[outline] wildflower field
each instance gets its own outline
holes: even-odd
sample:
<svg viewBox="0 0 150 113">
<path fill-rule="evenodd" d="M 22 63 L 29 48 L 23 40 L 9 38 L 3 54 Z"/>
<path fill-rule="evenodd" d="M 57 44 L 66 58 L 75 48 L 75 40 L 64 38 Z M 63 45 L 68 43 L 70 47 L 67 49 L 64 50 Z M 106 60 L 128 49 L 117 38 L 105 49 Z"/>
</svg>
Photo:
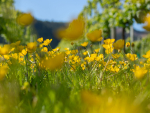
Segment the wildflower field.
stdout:
<svg viewBox="0 0 150 113">
<path fill-rule="evenodd" d="M 28 41 L 28 43 L 25 39 L 12 41 L 13 37 L 9 36 L 9 43 L 0 45 L 0 113 L 150 113 L 150 49 L 140 57 L 136 56 L 134 48 L 135 44 L 122 39 L 116 40 L 113 38 L 105 38 L 105 30 L 99 28 L 90 30 L 87 30 L 87 23 L 82 14 L 76 19 L 72 20 L 66 28 L 61 28 L 56 31 L 56 35 L 58 39 L 67 40 L 70 46 L 65 48 L 57 47 L 53 49 L 50 47 L 54 40 L 50 39 L 44 40 L 42 37 Z M 24 28 L 28 31 L 27 27 L 33 23 L 34 19 L 30 13 L 22 13 L 17 16 L 15 23 L 19 25 L 18 29 Z M 143 27 L 149 30 L 150 28 L 150 16 L 148 15 L 143 19 L 147 24 Z"/>
</svg>

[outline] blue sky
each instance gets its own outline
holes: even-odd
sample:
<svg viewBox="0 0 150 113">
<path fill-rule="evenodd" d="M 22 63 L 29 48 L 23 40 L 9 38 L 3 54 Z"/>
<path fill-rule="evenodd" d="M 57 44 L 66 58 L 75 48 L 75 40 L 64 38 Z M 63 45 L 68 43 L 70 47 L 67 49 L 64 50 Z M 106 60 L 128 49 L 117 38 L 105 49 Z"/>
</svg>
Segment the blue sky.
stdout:
<svg viewBox="0 0 150 113">
<path fill-rule="evenodd" d="M 15 8 L 23 12 L 31 12 L 36 19 L 44 21 L 48 21 L 63 22 L 67 22 L 73 19 L 74 18 L 76 18 L 78 14 L 82 11 L 83 7 L 87 4 L 87 0 L 15 0 Z M 142 29 L 143 24 L 140 24 L 134 23 L 133 28 L 140 31 L 144 31 L 143 27 Z"/>
</svg>

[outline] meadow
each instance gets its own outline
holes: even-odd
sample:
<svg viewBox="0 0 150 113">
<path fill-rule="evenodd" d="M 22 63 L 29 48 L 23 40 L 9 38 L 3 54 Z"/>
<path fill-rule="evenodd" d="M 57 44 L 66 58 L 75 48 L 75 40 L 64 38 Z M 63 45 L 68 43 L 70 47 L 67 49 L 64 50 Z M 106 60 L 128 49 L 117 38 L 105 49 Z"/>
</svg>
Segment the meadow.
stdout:
<svg viewBox="0 0 150 113">
<path fill-rule="evenodd" d="M 143 28 L 150 32 L 150 17 L 148 4 L 150 4 L 149 0 L 127 0 L 123 3 L 115 0 L 102 0 L 101 5 L 103 9 L 102 13 L 98 14 L 96 3 L 101 2 L 98 0 L 88 0 L 88 6 L 84 7 L 83 12 L 75 19 L 68 23 L 68 26 L 63 28 L 58 29 L 55 33 L 56 37 L 61 40 L 57 48 L 52 48 L 53 39 L 44 39 L 44 37 L 40 37 L 36 38 L 36 36 L 32 34 L 32 23 L 34 22 L 34 18 L 31 13 L 24 13 L 14 10 L 13 1 L 0 0 L 0 12 L 2 15 L 0 18 L 0 35 L 4 37 L 6 44 L 2 43 L 0 47 L 0 113 L 149 113 L 150 111 L 150 44 L 149 46 L 150 40 L 149 34 L 145 39 L 144 37 L 140 40 L 133 42 L 130 41 L 132 36 L 125 40 L 124 36 L 126 29 L 132 25 L 134 19 L 140 23 L 145 22 L 146 24 Z M 122 27 L 123 31 L 122 39 L 116 40 L 112 35 L 108 39 L 109 36 L 116 27 Z M 94 11 L 95 17 L 90 14 Z M 92 16 L 88 20 L 89 15 Z"/>
<path fill-rule="evenodd" d="M 52 39 L 43 40 L 42 37 L 33 42 L 29 42 L 26 46 L 21 45 L 21 40 L 10 44 L 6 44 L 0 47 L 0 92 L 0 113 L 28 113 L 26 112 L 35 113 L 111 113 L 146 113 L 150 112 L 150 101 L 149 92 L 150 85 L 149 83 L 150 51 L 148 51 L 139 59 L 136 54 L 134 54 L 130 47 L 134 48 L 135 44 L 134 43 L 126 42 L 122 39 L 115 41 L 115 39 L 103 39 L 101 29 L 97 29 L 86 34 L 88 41 L 83 42 L 80 46 L 81 47 L 77 49 L 78 41 L 73 41 L 84 36 L 84 21 L 81 17 L 70 22 L 70 23 L 68 28 L 59 29 L 57 32 L 58 37 L 66 40 L 70 40 L 70 47 L 60 51 L 60 47 L 53 49 L 51 47 Z M 20 23 L 28 24 L 31 23 L 32 19 L 30 14 L 23 15 L 29 17 L 28 21 L 22 20 L 20 18 Z M 94 43 L 99 43 L 103 41 L 102 45 L 94 47 Z M 128 53 L 124 53 L 123 47 L 129 48 Z"/>
</svg>

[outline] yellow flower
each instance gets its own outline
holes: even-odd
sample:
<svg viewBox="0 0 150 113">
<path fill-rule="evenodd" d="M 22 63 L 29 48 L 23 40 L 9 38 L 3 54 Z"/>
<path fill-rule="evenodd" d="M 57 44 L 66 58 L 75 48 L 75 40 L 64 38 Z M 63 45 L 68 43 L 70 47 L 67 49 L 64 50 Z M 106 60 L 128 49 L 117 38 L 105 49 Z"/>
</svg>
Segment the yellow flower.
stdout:
<svg viewBox="0 0 150 113">
<path fill-rule="evenodd" d="M 21 52 L 24 48 L 24 46 L 20 45 L 21 46 L 16 46 L 14 50 L 15 53 L 17 53 Z"/>
<path fill-rule="evenodd" d="M 82 53 L 84 54 L 82 55 L 87 55 L 88 53 L 88 51 L 86 51 Z"/>
<path fill-rule="evenodd" d="M 17 23 L 23 26 L 27 26 L 30 25 L 33 21 L 34 20 L 33 16 L 29 13 L 25 13 L 20 15 L 17 17 Z"/>
<path fill-rule="evenodd" d="M 138 59 L 136 54 L 127 53 L 126 56 L 129 60 L 134 61 Z"/>
<path fill-rule="evenodd" d="M 126 45 L 126 47 L 129 47 L 130 46 L 130 42 L 127 42 Z"/>
<path fill-rule="evenodd" d="M 48 48 L 46 47 L 44 47 L 44 49 L 43 47 L 41 51 L 44 52 L 48 52 Z"/>
<path fill-rule="evenodd" d="M 106 44 L 101 45 L 106 49 L 105 52 L 107 54 L 112 53 L 114 49 L 112 46 L 112 44 L 108 45 Z"/>
<path fill-rule="evenodd" d="M 10 45 L 6 44 L 2 47 L 0 47 L 0 55 L 5 55 L 9 53 L 11 48 L 10 49 Z"/>
<path fill-rule="evenodd" d="M 27 50 L 25 49 L 23 49 L 21 53 L 23 54 L 21 55 L 26 55 L 27 54 Z"/>
<path fill-rule="evenodd" d="M 42 41 L 43 43 L 43 37 L 39 38 L 36 40 L 41 43 Z"/>
<path fill-rule="evenodd" d="M 81 98 L 83 102 L 87 105 L 88 105 L 88 107 L 96 106 L 99 105 L 99 107 L 102 102 L 100 96 L 99 96 L 88 91 L 82 91 L 81 94 Z"/>
<path fill-rule="evenodd" d="M 66 51 L 70 50 L 68 49 L 70 48 L 65 48 Z"/>
<path fill-rule="evenodd" d="M 78 52 L 78 50 L 72 50 L 71 53 L 73 54 L 77 54 Z"/>
<path fill-rule="evenodd" d="M 99 54 L 101 55 L 97 56 L 95 60 L 98 61 L 99 61 L 103 60 L 104 56 L 103 54 Z"/>
<path fill-rule="evenodd" d="M 34 52 L 35 51 L 36 51 L 37 46 L 37 42 L 31 42 L 27 44 L 27 51 L 30 53 Z"/>
<path fill-rule="evenodd" d="M 56 48 L 52 50 L 55 52 L 60 50 L 60 47 L 56 47 Z"/>
<path fill-rule="evenodd" d="M 60 68 L 63 64 L 65 58 L 65 54 L 64 53 L 60 53 L 55 56 L 51 58 L 49 56 L 46 60 L 46 58 L 41 60 L 40 66 L 43 68 L 49 69 L 50 70 L 54 70 Z"/>
<path fill-rule="evenodd" d="M 147 25 L 142 28 L 146 29 L 148 31 L 150 31 L 150 14 L 148 13 L 144 20 L 144 21 Z"/>
<path fill-rule="evenodd" d="M 134 75 L 137 79 L 140 79 L 144 77 L 144 75 L 148 72 L 145 67 L 142 67 L 136 66 L 134 70 L 133 69 Z"/>
<path fill-rule="evenodd" d="M 8 66 L 4 65 L 6 66 L 1 66 L 0 69 L 0 80 L 3 80 L 8 71 Z"/>
<path fill-rule="evenodd" d="M 84 23 L 83 19 L 79 18 L 74 20 L 68 25 L 70 26 L 66 29 L 62 28 L 57 31 L 58 36 L 57 34 L 58 38 L 62 38 L 68 40 L 74 40 L 78 39 L 83 35 L 84 29 L 85 24 Z"/>
<path fill-rule="evenodd" d="M 108 45 L 113 43 L 115 40 L 116 39 L 107 39 L 103 41 L 105 42 L 104 43 Z"/>
<path fill-rule="evenodd" d="M 106 49 L 105 52 L 107 54 L 112 53 L 114 49 L 114 47 L 112 47 L 112 43 L 116 40 L 114 39 L 108 39 L 104 40 L 105 45 L 104 43 L 102 46 Z"/>
<path fill-rule="evenodd" d="M 116 50 L 124 48 L 124 42 L 125 44 L 124 40 L 120 39 L 116 41 L 113 45 L 114 49 L 118 49 Z"/>
<path fill-rule="evenodd" d="M 43 45 L 47 46 L 51 43 L 52 39 L 46 39 L 43 44 Z"/>
<path fill-rule="evenodd" d="M 81 46 L 86 47 L 88 44 L 88 42 L 85 42 L 81 44 Z"/>
<path fill-rule="evenodd" d="M 13 47 L 19 46 L 21 41 L 16 41 L 18 42 L 12 43 L 9 45 Z"/>
<path fill-rule="evenodd" d="M 65 52 L 67 55 L 68 55 L 72 52 L 69 50 Z"/>
<path fill-rule="evenodd" d="M 120 54 L 112 54 L 112 56 L 114 59 L 118 59 L 120 56 Z"/>
<path fill-rule="evenodd" d="M 150 50 L 145 53 L 147 54 L 142 56 L 145 58 L 150 58 Z"/>
<path fill-rule="evenodd" d="M 99 29 L 95 30 L 89 33 L 86 34 L 88 35 L 86 35 L 88 39 L 92 42 L 97 42 L 102 40 L 102 36 L 101 38 L 102 34 L 102 30 L 97 30 Z"/>
<path fill-rule="evenodd" d="M 4 57 L 7 61 L 10 57 L 9 55 L 4 55 Z"/>
<path fill-rule="evenodd" d="M 96 49 L 94 50 L 97 54 L 100 50 L 100 48 Z"/>
</svg>

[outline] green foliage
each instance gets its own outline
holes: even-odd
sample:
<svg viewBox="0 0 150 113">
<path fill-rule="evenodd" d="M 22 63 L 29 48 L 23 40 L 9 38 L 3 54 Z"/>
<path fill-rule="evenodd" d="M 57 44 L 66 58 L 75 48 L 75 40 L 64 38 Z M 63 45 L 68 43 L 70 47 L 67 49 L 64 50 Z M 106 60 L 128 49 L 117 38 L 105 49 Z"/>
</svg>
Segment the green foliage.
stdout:
<svg viewBox="0 0 150 113">
<path fill-rule="evenodd" d="M 16 10 L 15 10 L 14 6 L 13 2 L 14 4 L 14 0 L 1 0 L 0 3 L 0 24 L 1 22 L 0 27 L 0 35 L 4 38 L 5 38 L 6 41 L 10 43 L 15 42 L 20 40 L 21 41 L 29 41 L 30 39 L 31 33 L 30 36 L 25 39 L 27 40 L 24 40 L 24 36 L 26 33 L 26 31 L 24 27 L 19 25 L 18 23 L 17 25 L 16 19 L 18 15 L 21 12 Z"/>
<path fill-rule="evenodd" d="M 110 34 L 110 27 L 118 27 L 129 28 L 133 23 L 134 18 L 138 23 L 142 23 L 144 22 L 143 20 L 145 16 L 149 11 L 149 8 L 150 4 L 149 0 L 128 0 L 124 1 L 118 0 L 88 0 L 88 5 L 84 7 L 84 8 L 80 15 L 81 15 L 86 18 L 87 22 L 87 29 L 89 30 L 98 29 L 102 29 L 104 37 L 108 37 Z M 102 8 L 101 9 L 100 11 L 98 7 Z M 91 4 L 95 4 L 94 6 Z"/>
</svg>

